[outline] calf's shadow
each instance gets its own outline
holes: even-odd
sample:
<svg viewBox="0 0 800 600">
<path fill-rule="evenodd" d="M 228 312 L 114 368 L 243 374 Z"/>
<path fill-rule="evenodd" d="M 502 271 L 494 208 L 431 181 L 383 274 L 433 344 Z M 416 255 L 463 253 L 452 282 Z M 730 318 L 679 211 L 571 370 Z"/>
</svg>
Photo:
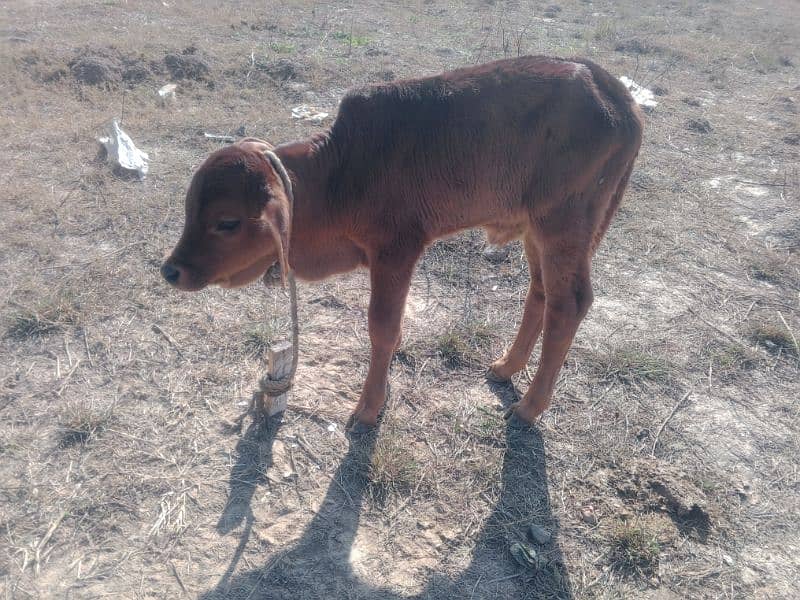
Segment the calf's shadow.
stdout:
<svg viewBox="0 0 800 600">
<path fill-rule="evenodd" d="M 241 439 L 236 450 L 238 460 L 231 471 L 229 500 L 216 528 L 221 533 L 229 533 L 245 522 L 240 541 L 227 569 L 215 587 L 201 596 L 205 600 L 397 599 L 414 598 L 420 600 L 513 598 L 517 599 L 572 598 L 571 587 L 558 542 L 558 525 L 550 509 L 544 450 L 541 435 L 536 428 L 518 429 L 507 427 L 503 460 L 500 498 L 479 532 L 469 565 L 456 578 L 442 572 L 430 572 L 423 591 L 411 597 L 376 585 L 356 575 L 349 562 L 350 552 L 357 532 L 368 483 L 367 472 L 378 432 L 350 441 L 349 449 L 335 473 L 318 512 L 306 527 L 300 539 L 290 548 L 271 557 L 264 566 L 235 572 L 252 531 L 254 520 L 251 504 L 253 493 L 264 481 L 264 474 L 271 463 L 271 446 L 280 425 L 279 420 L 253 422 Z M 541 558 L 539 568 L 531 569 L 517 565 L 508 550 L 514 540 L 524 541 L 526 528 L 530 523 L 536 523 L 552 531 L 551 541 L 545 546 L 535 546 Z M 506 405 L 510 399 L 501 385 L 492 389 Z"/>
</svg>

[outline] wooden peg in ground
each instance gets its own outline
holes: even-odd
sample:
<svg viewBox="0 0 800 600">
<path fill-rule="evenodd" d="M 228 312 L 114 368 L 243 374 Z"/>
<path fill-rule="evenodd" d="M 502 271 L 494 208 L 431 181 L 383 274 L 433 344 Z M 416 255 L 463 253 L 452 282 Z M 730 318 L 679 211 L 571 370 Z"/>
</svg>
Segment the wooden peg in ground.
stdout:
<svg viewBox="0 0 800 600">
<path fill-rule="evenodd" d="M 278 380 L 288 376 L 290 374 L 292 365 L 292 343 L 288 341 L 284 341 L 276 344 L 271 347 L 268 352 L 268 377 L 273 380 Z M 261 391 L 255 392 L 255 407 L 261 414 L 271 417 L 286 410 L 288 401 L 288 391 L 278 396 L 273 397 L 268 395 Z"/>
</svg>

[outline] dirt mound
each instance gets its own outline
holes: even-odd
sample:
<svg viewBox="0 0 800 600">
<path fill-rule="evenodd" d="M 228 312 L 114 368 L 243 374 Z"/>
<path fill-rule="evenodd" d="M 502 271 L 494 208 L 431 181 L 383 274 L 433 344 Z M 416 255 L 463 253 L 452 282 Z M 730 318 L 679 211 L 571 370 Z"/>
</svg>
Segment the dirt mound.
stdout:
<svg viewBox="0 0 800 600">
<path fill-rule="evenodd" d="M 68 63 L 69 71 L 74 79 L 81 84 L 100 86 L 124 83 L 132 85 L 142 83 L 167 74 L 174 80 L 190 80 L 210 82 L 210 68 L 207 60 L 200 56 L 195 47 L 188 47 L 180 53 L 167 53 L 162 61 L 148 59 L 145 55 L 127 54 L 119 51 L 113 47 L 108 48 L 86 49 L 79 51 L 78 55 Z"/>
<path fill-rule="evenodd" d="M 711 533 L 716 515 L 711 506 L 709 500 L 696 484 L 695 479 L 682 472 L 663 465 L 656 466 L 641 462 L 632 462 L 625 466 L 617 465 L 610 478 L 611 486 L 625 502 L 630 507 L 640 514 L 652 511 L 660 511 L 666 513 L 684 535 L 692 535 L 704 543 Z"/>
<path fill-rule="evenodd" d="M 118 62 L 106 57 L 98 56 L 87 56 L 77 60 L 71 65 L 70 70 L 74 78 L 81 83 L 92 85 L 99 85 L 118 82 L 122 80 L 121 71 L 121 66 Z"/>
<path fill-rule="evenodd" d="M 88 48 L 80 50 L 68 64 L 70 74 L 80 84 L 99 86 L 106 85 L 113 85 L 121 83 L 136 84 L 152 79 L 160 70 L 157 65 L 153 65 L 145 56 L 123 53 L 112 47 L 107 48 Z"/>
<path fill-rule="evenodd" d="M 164 58 L 164 63 L 169 73 L 173 79 L 181 80 L 188 79 L 198 81 L 209 81 L 210 68 L 207 62 L 195 53 L 187 53 L 185 50 L 183 54 L 167 54 Z"/>
</svg>

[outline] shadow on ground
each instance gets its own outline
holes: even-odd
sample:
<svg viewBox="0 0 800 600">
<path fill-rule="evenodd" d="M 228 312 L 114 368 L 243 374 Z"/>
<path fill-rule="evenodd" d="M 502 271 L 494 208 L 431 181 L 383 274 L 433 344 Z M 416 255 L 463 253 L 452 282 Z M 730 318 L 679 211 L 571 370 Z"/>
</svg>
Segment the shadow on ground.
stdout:
<svg viewBox="0 0 800 600">
<path fill-rule="evenodd" d="M 423 600 L 462 598 L 480 599 L 511 598 L 519 599 L 572 598 L 571 588 L 558 543 L 558 524 L 550 512 L 543 444 L 539 430 L 507 428 L 502 470 L 502 486 L 499 501 L 479 532 L 469 565 L 456 578 L 444 573 L 431 573 L 422 592 L 411 597 L 372 584 L 355 575 L 348 560 L 357 531 L 368 482 L 367 473 L 378 432 L 350 441 L 349 449 L 333 477 L 319 511 L 308 525 L 299 541 L 290 548 L 274 555 L 263 567 L 235 572 L 255 522 L 250 504 L 254 492 L 263 479 L 263 474 L 271 464 L 271 446 L 280 424 L 272 421 L 251 424 L 237 446 L 238 460 L 231 473 L 229 500 L 217 526 L 219 533 L 228 533 L 245 523 L 239 544 L 226 571 L 216 586 L 201 597 L 206 600 L 352 599 L 398 599 L 412 598 Z M 533 521 L 553 531 L 552 542 L 538 549 L 543 560 L 538 569 L 530 570 L 517 565 L 509 553 L 510 542 L 524 540 L 526 527 Z M 493 392 L 507 405 L 508 389 L 492 385 Z"/>
</svg>

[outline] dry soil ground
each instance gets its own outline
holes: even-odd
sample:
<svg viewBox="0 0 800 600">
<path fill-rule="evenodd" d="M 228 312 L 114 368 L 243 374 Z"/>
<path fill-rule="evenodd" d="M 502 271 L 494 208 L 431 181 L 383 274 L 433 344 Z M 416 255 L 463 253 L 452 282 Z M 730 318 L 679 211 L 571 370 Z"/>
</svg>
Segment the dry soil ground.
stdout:
<svg viewBox="0 0 800 600">
<path fill-rule="evenodd" d="M 704 598 L 791 598 L 800 596 L 800 503 L 798 497 L 799 178 L 800 26 L 795 1 L 754 2 L 416 1 L 405 3 L 106 1 L 17 2 L 2 5 L 0 225 L 0 585 L 6 598 Z M 482 233 L 470 232 L 432 247 L 417 272 L 405 326 L 405 342 L 391 370 L 391 398 L 378 436 L 349 444 L 342 427 L 358 396 L 368 356 L 365 316 L 367 280 L 362 272 L 301 288 L 302 360 L 289 409 L 280 422 L 237 421 L 262 370 L 266 345 L 286 335 L 286 299 L 276 290 L 260 288 L 181 295 L 160 282 L 157 269 L 182 227 L 182 195 L 193 168 L 220 143 L 203 138 L 203 132 L 291 140 L 325 126 L 290 119 L 291 108 L 304 102 L 332 112 L 346 87 L 424 74 L 519 53 L 582 54 L 657 91 L 658 108 L 647 115 L 645 143 L 625 202 L 595 261 L 596 302 L 568 357 L 552 408 L 532 431 L 506 431 L 500 412 L 515 392 L 487 385 L 481 372 L 512 337 L 528 278 L 518 245 L 497 265 L 482 257 Z M 114 116 L 154 160 L 145 182 L 114 175 L 97 156 L 97 139 Z M 519 566 L 509 551 L 534 523 L 552 533 L 533 569 Z M 168 82 L 178 83 L 176 104 L 161 107 L 154 91 Z M 524 389 L 536 362 L 516 381 Z"/>
</svg>

